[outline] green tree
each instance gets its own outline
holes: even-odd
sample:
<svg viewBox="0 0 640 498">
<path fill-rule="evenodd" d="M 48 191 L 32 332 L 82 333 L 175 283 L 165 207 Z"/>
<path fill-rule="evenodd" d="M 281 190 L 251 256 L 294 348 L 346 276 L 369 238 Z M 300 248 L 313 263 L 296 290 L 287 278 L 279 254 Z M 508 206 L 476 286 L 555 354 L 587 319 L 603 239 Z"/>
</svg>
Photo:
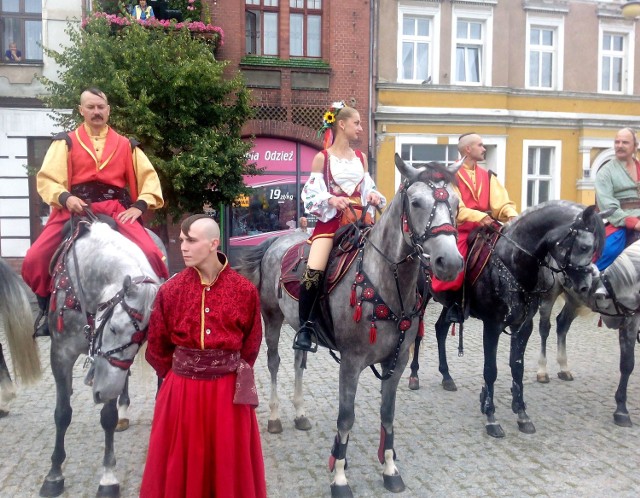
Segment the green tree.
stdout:
<svg viewBox="0 0 640 498">
<path fill-rule="evenodd" d="M 92 16 L 82 27 L 70 22 L 67 28 L 71 43 L 60 52 L 46 49 L 47 53 L 60 65 L 59 80 L 42 79 L 49 94 L 43 97 L 46 104 L 53 109 L 55 119 L 68 131 L 82 121 L 77 109 L 80 93 L 89 86 L 96 86 L 107 94 L 111 107 L 111 124 L 119 133 L 137 138 L 157 170 L 162 184 L 165 207 L 157 213 L 161 222 L 168 214 L 175 221 L 185 213 L 202 211 L 204 205 L 232 204 L 237 197 L 248 192 L 242 181 L 242 174 L 259 174 L 254 164 L 248 164 L 246 156 L 252 144 L 241 139 L 241 128 L 251 116 L 250 95 L 239 74 L 231 75 L 224 71 L 228 63 L 215 60 L 214 54 L 218 33 L 209 34 L 209 40 L 193 34 L 186 28 L 145 27 L 125 19 Z"/>
</svg>

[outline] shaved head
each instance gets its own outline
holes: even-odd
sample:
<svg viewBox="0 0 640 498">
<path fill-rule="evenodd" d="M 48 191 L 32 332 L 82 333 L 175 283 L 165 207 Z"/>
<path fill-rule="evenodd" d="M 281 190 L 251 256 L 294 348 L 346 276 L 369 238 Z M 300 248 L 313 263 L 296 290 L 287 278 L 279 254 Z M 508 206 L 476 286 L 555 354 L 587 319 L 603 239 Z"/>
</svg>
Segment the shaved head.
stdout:
<svg viewBox="0 0 640 498">
<path fill-rule="evenodd" d="M 465 153 L 465 148 L 474 144 L 482 141 L 481 137 L 477 134 L 473 133 L 468 133 L 470 134 L 465 134 L 460 136 L 458 145 L 458 149 L 461 154 Z"/>
<path fill-rule="evenodd" d="M 215 220 L 206 214 L 196 214 L 198 215 L 193 215 L 184 220 L 181 225 L 181 230 L 183 234 L 189 236 L 192 228 L 208 240 L 220 239 L 220 230 L 218 225 Z"/>
<path fill-rule="evenodd" d="M 105 93 L 101 90 L 95 87 L 90 87 L 85 90 L 81 93 L 80 100 L 80 104 L 82 105 L 89 99 L 93 96 L 99 97 L 104 100 L 105 103 L 108 104 L 108 100 Z"/>
</svg>

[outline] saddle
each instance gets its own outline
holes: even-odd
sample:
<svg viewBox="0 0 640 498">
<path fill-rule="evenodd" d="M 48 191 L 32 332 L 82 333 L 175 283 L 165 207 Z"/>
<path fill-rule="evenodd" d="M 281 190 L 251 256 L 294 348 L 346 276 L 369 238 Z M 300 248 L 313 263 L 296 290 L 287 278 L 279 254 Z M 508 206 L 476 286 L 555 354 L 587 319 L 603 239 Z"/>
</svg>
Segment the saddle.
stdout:
<svg viewBox="0 0 640 498">
<path fill-rule="evenodd" d="M 333 328 L 326 298 L 342 279 L 349 270 L 364 245 L 364 240 L 371 227 L 359 229 L 353 225 L 346 225 L 338 230 L 334 238 L 334 245 L 330 254 L 322 288 L 319 297 L 319 309 L 316 313 L 316 330 L 318 344 L 333 350 L 337 349 L 332 332 Z M 300 281 L 306 265 L 311 245 L 309 241 L 302 241 L 289 248 L 283 257 L 281 264 L 281 273 L 278 290 L 278 297 L 282 297 L 282 289 L 295 300 L 299 301 Z"/>
<path fill-rule="evenodd" d="M 471 233 L 469 239 L 470 247 L 466 263 L 465 285 L 469 286 L 473 286 L 484 269 L 493 251 L 504 226 L 494 221 L 491 229 L 486 227 L 481 227 Z"/>
<path fill-rule="evenodd" d="M 346 225 L 338 230 L 334 238 L 334 243 L 325 273 L 323 288 L 319 299 L 329 294 L 338 284 L 351 267 L 363 243 L 363 239 L 368 234 L 370 226 L 361 231 L 350 225 Z M 300 282 L 306 266 L 311 245 L 310 241 L 306 240 L 291 246 L 284 255 L 281 264 L 281 273 L 278 292 L 280 298 L 282 288 L 291 297 L 297 301 L 299 297 Z"/>
<path fill-rule="evenodd" d="M 54 268 L 57 261 L 66 246 L 66 242 L 73 237 L 72 242 L 79 238 L 86 233 L 89 225 L 86 223 L 78 223 L 78 219 L 83 219 L 73 215 L 63 226 L 61 232 L 63 242 L 58 246 L 53 254 L 49 264 L 49 271 L 50 275 L 54 275 Z M 91 215 L 97 219 L 95 221 L 103 222 L 110 226 L 113 230 L 118 231 L 117 223 L 113 218 L 105 214 L 100 213 L 96 214 Z"/>
</svg>

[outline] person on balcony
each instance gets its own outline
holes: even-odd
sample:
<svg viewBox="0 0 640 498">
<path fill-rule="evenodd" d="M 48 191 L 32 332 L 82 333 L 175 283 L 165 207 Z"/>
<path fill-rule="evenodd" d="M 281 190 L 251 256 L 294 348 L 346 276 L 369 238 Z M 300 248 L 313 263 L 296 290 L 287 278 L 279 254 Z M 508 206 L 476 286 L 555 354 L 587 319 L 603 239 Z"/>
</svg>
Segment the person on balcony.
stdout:
<svg viewBox="0 0 640 498">
<path fill-rule="evenodd" d="M 131 15 L 138 20 L 147 20 L 155 17 L 153 9 L 150 5 L 147 5 L 147 0 L 139 0 L 138 4 L 133 7 L 131 11 Z"/>
</svg>

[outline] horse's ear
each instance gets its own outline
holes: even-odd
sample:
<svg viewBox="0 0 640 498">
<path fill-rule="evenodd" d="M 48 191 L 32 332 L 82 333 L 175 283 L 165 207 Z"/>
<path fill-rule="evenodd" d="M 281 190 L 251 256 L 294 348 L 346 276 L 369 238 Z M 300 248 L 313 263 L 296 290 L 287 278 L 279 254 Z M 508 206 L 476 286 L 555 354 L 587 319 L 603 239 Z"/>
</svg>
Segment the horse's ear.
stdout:
<svg viewBox="0 0 640 498">
<path fill-rule="evenodd" d="M 397 152 L 395 155 L 395 164 L 400 173 L 411 182 L 417 180 L 420 174 L 427 169 L 425 168 L 415 168 L 405 163 Z"/>
<path fill-rule="evenodd" d="M 123 288 L 125 292 L 125 294 L 127 293 L 131 285 L 132 281 L 130 276 L 128 275 L 126 275 L 123 282 Z"/>
<path fill-rule="evenodd" d="M 447 166 L 447 170 L 453 174 L 454 176 L 463 164 L 466 157 L 467 156 L 465 156 L 460 159 L 454 163 L 451 164 Z"/>
<path fill-rule="evenodd" d="M 603 219 L 605 219 L 609 217 L 615 210 L 615 208 L 611 208 L 603 212 L 599 212 L 600 217 Z"/>
</svg>

